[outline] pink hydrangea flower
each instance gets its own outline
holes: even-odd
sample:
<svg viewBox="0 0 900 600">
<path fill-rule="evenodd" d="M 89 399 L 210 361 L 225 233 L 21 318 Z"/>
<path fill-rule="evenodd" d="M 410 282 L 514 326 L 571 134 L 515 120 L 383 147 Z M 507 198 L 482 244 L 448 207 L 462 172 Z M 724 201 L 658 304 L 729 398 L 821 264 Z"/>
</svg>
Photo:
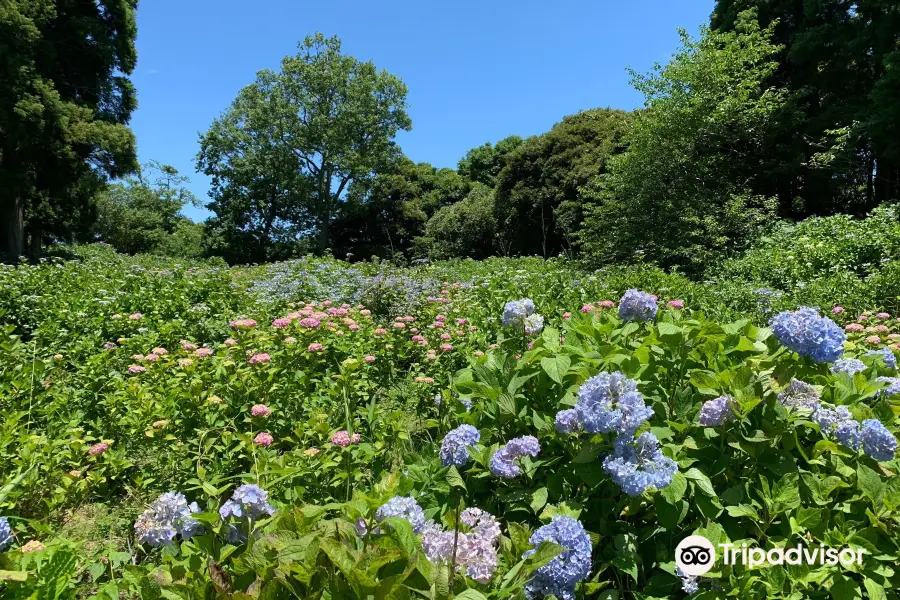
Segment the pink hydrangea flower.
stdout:
<svg viewBox="0 0 900 600">
<path fill-rule="evenodd" d="M 308 346 L 308 352 L 319 352 L 323 350 L 323 345 L 320 343 L 313 343 Z"/>
<path fill-rule="evenodd" d="M 332 305 L 332 301 L 330 300 L 326 300 L 321 302 L 321 305 L 325 307 L 328 307 Z"/>
<path fill-rule="evenodd" d="M 351 437 L 346 429 L 337 432 L 332 436 L 331 441 L 332 444 L 342 447 L 346 447 L 352 444 L 358 444 L 361 438 L 359 434 L 355 432 Z"/>
<path fill-rule="evenodd" d="M 863 332 L 864 328 L 861 324 L 857 323 L 850 323 L 845 326 L 845 331 L 855 333 Z"/>
<path fill-rule="evenodd" d="M 436 328 L 444 328 L 445 326 L 444 322 L 442 321 L 435 321 L 433 325 Z"/>
<path fill-rule="evenodd" d="M 182 359 L 178 359 L 177 364 L 182 367 L 186 367 L 191 365 L 192 363 L 193 365 L 193 360 L 189 358 L 180 358 Z"/>
<path fill-rule="evenodd" d="M 601 308 L 611 308 L 615 307 L 615 303 L 613 301 L 609 300 L 605 300 L 600 302 L 599 301 L 598 306 Z"/>
<path fill-rule="evenodd" d="M 117 347 L 115 343 L 111 342 L 108 342 L 104 343 L 103 348 L 108 350 L 113 349 Z"/>
<path fill-rule="evenodd" d="M 193 352 L 194 356 L 202 358 L 211 356 L 213 354 L 213 350 L 209 348 L 198 348 Z"/>
<path fill-rule="evenodd" d="M 891 340 L 895 340 L 900 339 L 900 334 L 896 333 L 892 333 L 888 335 L 887 338 Z"/>
<path fill-rule="evenodd" d="M 581 309 L 580 309 L 582 313 L 586 313 L 593 312 L 596 308 L 594 305 L 590 304 L 587 304 L 583 305 Z"/>
<path fill-rule="evenodd" d="M 831 310 L 832 314 L 841 314 L 844 312 L 844 308 L 840 306 L 836 306 Z"/>
<path fill-rule="evenodd" d="M 452 345 L 448 343 L 445 343 L 440 345 L 440 347 L 441 351 L 446 352 L 452 351 L 454 349 L 453 345 Z"/>
<path fill-rule="evenodd" d="M 377 336 L 382 336 L 387 334 L 387 330 L 386 330 L 382 328 L 378 328 L 372 333 Z"/>
<path fill-rule="evenodd" d="M 466 332 L 462 330 L 456 330 L 455 333 L 455 335 L 459 337 L 461 336 L 465 336 Z"/>
<path fill-rule="evenodd" d="M 253 319 L 238 319 L 230 322 L 230 326 L 233 328 L 252 328 L 257 326 L 257 322 Z"/>
<path fill-rule="evenodd" d="M 285 344 L 293 344 L 297 342 L 296 338 L 292 336 L 288 336 L 283 340 Z"/>
<path fill-rule="evenodd" d="M 359 311 L 360 313 L 360 315 L 365 316 L 367 317 L 371 315 L 371 311 L 367 309 L 363 309 Z"/>
<path fill-rule="evenodd" d="M 885 312 L 881 312 L 875 315 L 878 319 L 885 320 L 890 318 L 890 314 Z"/>
<path fill-rule="evenodd" d="M 360 330 L 360 326 L 357 324 L 356 323 L 349 325 L 348 328 L 351 331 L 356 331 Z"/>
<path fill-rule="evenodd" d="M 88 455 L 97 455 L 101 454 L 105 452 L 109 449 L 109 445 L 105 443 L 102 442 L 92 445 L 88 451 Z"/>
<path fill-rule="evenodd" d="M 261 445 L 267 447 L 273 445 L 274 439 L 272 435 L 266 432 L 261 432 L 254 438 L 253 443 L 257 445 Z"/>
<path fill-rule="evenodd" d="M 249 360 L 249 364 L 260 364 L 269 362 L 271 358 L 268 353 L 257 353 L 252 356 Z"/>
<path fill-rule="evenodd" d="M 42 551 L 46 548 L 40 541 L 36 540 L 31 540 L 21 547 L 20 550 L 23 553 L 32 553 Z"/>
<path fill-rule="evenodd" d="M 371 355 L 368 355 L 364 357 L 364 361 L 369 364 L 373 364 L 376 360 L 375 356 Z"/>
<path fill-rule="evenodd" d="M 414 378 L 416 383 L 432 384 L 434 383 L 434 379 L 430 377 L 420 377 L 422 376 Z"/>
<path fill-rule="evenodd" d="M 345 309 L 350 309 L 351 307 L 351 305 L 347 303 L 342 303 L 344 304 L 341 304 L 340 308 Z"/>
<path fill-rule="evenodd" d="M 877 344 L 881 342 L 881 340 L 879 336 L 875 335 L 872 335 L 865 338 L 865 341 L 870 344 Z"/>
<path fill-rule="evenodd" d="M 405 323 L 399 322 L 396 322 L 392 324 L 395 329 L 403 329 L 406 327 Z"/>
<path fill-rule="evenodd" d="M 480 357 L 485 355 L 486 354 L 482 351 L 478 350 L 473 353 L 476 356 Z"/>
<path fill-rule="evenodd" d="M 470 332 L 474 332 L 477 331 L 477 327 L 473 325 L 470 325 L 468 329 Z"/>
<path fill-rule="evenodd" d="M 199 347 L 197 345 L 188 341 L 184 340 L 181 341 L 181 346 L 184 351 L 190 351 L 195 350 Z"/>
<path fill-rule="evenodd" d="M 416 334 L 420 332 L 419 328 L 413 327 L 414 328 L 410 328 L 409 331 L 414 334 Z"/>
<path fill-rule="evenodd" d="M 307 317 L 300 320 L 299 323 L 302 327 L 309 329 L 313 329 L 318 328 L 321 324 L 321 322 L 315 318 L 311 317 Z"/>
<path fill-rule="evenodd" d="M 284 328 L 288 327 L 291 323 L 291 318 L 279 318 L 272 321 L 272 326 L 276 328 Z"/>
<path fill-rule="evenodd" d="M 157 347 L 152 349 L 152 353 L 157 354 L 155 355 L 162 356 L 168 354 L 168 352 L 165 348 L 161 347 Z"/>
<path fill-rule="evenodd" d="M 570 319 L 572 315 L 571 316 L 571 312 L 564 312 L 562 316 L 563 319 Z"/>
<path fill-rule="evenodd" d="M 156 353 L 149 353 L 151 354 L 147 354 L 144 358 L 144 360 L 152 362 L 158 361 L 159 357 Z"/>
<path fill-rule="evenodd" d="M 414 335 L 411 337 L 411 341 L 414 342 L 418 343 L 424 340 L 424 336 L 417 334 L 418 335 Z"/>
<path fill-rule="evenodd" d="M 310 447 L 302 452 L 306 455 L 311 457 L 317 455 L 320 451 L 318 448 L 314 447 Z"/>
<path fill-rule="evenodd" d="M 451 335 L 447 333 L 443 333 L 440 335 L 440 339 L 445 340 L 449 340 L 451 339 Z"/>
<path fill-rule="evenodd" d="M 457 326 L 463 326 L 467 324 L 467 319 L 463 318 L 457 318 L 456 321 Z"/>
<path fill-rule="evenodd" d="M 128 372 L 133 374 L 142 373 L 148 370 L 144 367 L 139 365 L 132 365 L 128 367 Z"/>
<path fill-rule="evenodd" d="M 270 416 L 271 412 L 267 406 L 263 404 L 254 404 L 251 409 L 251 415 L 255 417 L 261 416 L 266 417 Z"/>
<path fill-rule="evenodd" d="M 225 346 L 231 347 L 237 345 L 238 342 L 234 339 L 232 338 L 228 338 L 223 342 Z"/>
<path fill-rule="evenodd" d="M 436 321 L 442 322 L 446 320 L 446 316 L 442 314 L 438 314 L 435 318 L 435 322 Z"/>
<path fill-rule="evenodd" d="M 881 324 L 877 326 L 876 325 L 875 330 L 879 332 L 889 332 L 889 328 L 885 325 Z"/>
<path fill-rule="evenodd" d="M 111 319 L 116 320 L 118 320 L 122 318 L 122 315 L 117 313 L 111 316 Z"/>
<path fill-rule="evenodd" d="M 426 359 L 429 360 L 435 360 L 437 359 L 437 355 L 435 353 L 431 352 L 430 352 L 426 354 Z"/>
<path fill-rule="evenodd" d="M 679 310 L 684 308 L 684 302 L 681 300 L 671 300 L 667 303 L 670 308 Z"/>
<path fill-rule="evenodd" d="M 139 320 L 143 318 L 143 315 L 140 313 L 134 313 L 128 316 L 129 319 L 134 321 Z"/>
</svg>

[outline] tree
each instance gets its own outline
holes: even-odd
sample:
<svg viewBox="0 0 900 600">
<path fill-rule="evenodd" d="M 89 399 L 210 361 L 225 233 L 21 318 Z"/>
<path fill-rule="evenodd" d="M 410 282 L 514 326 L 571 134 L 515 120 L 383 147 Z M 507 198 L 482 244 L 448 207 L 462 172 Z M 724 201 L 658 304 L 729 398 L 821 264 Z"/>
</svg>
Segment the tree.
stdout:
<svg viewBox="0 0 900 600">
<path fill-rule="evenodd" d="M 596 175 L 604 171 L 608 158 L 624 149 L 623 139 L 628 126 L 629 114 L 623 111 L 597 108 L 566 117 L 548 132 L 528 139 L 505 157 L 505 165 L 496 178 L 496 200 L 494 208 L 498 231 L 504 246 L 514 254 L 550 256 L 571 247 L 571 228 L 580 218 L 578 190 Z M 566 214 L 565 218 L 559 219 L 560 211 Z"/>
<path fill-rule="evenodd" d="M 777 66 L 775 59 L 779 48 L 771 42 L 771 30 L 762 30 L 749 14 L 737 32 L 722 33 L 705 30 L 697 41 L 682 32 L 683 46 L 666 67 L 657 66 L 648 76 L 633 74 L 633 84 L 645 95 L 646 109 L 636 114 L 628 137 L 629 151 L 611 159 L 608 173 L 595 179 L 584 195 L 595 206 L 587 208 L 581 237 L 587 256 L 597 263 L 634 261 L 636 253 L 665 267 L 678 267 L 695 274 L 723 254 L 743 247 L 772 212 L 772 203 L 752 193 L 756 182 L 766 175 L 767 156 L 775 115 L 783 108 L 787 94 L 764 84 Z"/>
<path fill-rule="evenodd" d="M 350 184 L 372 176 L 396 159 L 398 151 L 393 139 L 397 132 L 412 127 L 406 112 L 406 86 L 396 77 L 368 63 L 341 54 L 341 40 L 317 35 L 305 38 L 297 55 L 283 58 L 280 71 L 260 70 L 255 83 L 244 88 L 227 111 L 201 136 L 197 167 L 213 179 L 211 210 L 216 214 L 212 227 L 228 245 L 236 239 L 253 241 L 253 257 L 269 257 L 265 249 L 271 244 L 295 243 L 301 238 L 315 233 L 320 251 L 329 247 L 331 226 Z"/>
<path fill-rule="evenodd" d="M 497 176 L 505 165 L 505 159 L 508 154 L 523 144 L 524 140 L 520 137 L 514 135 L 501 140 L 493 147 L 489 142 L 468 151 L 458 164 L 458 171 L 461 176 L 472 181 L 481 183 L 490 187 L 495 185 Z"/>
<path fill-rule="evenodd" d="M 191 223 L 180 212 L 187 204 L 200 205 L 193 194 L 183 186 L 188 178 L 179 175 L 174 167 L 151 161 L 136 176 L 111 185 L 97 195 L 95 201 L 98 217 L 92 228 L 93 238 L 108 243 L 121 252 L 132 254 L 144 252 L 149 253 L 171 254 L 174 247 L 183 245 L 187 238 L 195 237 L 197 228 L 202 226 Z M 201 241 L 197 240 L 197 247 L 187 255 L 198 256 L 201 252 Z M 180 237 L 177 241 L 168 239 L 176 234 Z"/>
<path fill-rule="evenodd" d="M 427 163 L 415 163 L 403 156 L 390 169 L 377 173 L 374 177 L 351 184 L 347 198 L 333 227 L 333 246 L 338 256 L 345 256 L 348 252 L 363 257 L 378 256 L 386 258 L 405 253 L 412 247 L 415 239 L 425 233 L 426 222 L 440 209 L 463 200 L 474 185 L 451 169 L 438 169 Z"/>
<path fill-rule="evenodd" d="M 895 110 L 896 69 L 900 31 L 896 0 L 717 0 L 710 24 L 714 31 L 731 32 L 740 26 L 741 14 L 752 9 L 763 27 L 772 27 L 774 43 L 780 46 L 776 68 L 765 81 L 766 85 L 789 90 L 790 99 L 779 113 L 772 115 L 778 126 L 768 151 L 767 177 L 757 182 L 755 193 L 779 196 L 782 214 L 795 217 L 844 211 L 866 214 L 876 203 L 900 196 L 900 164 L 898 135 L 890 135 L 900 129 L 900 117 Z"/>
<path fill-rule="evenodd" d="M 494 202 L 492 189 L 477 182 L 465 199 L 459 202 L 445 206 L 436 212 L 426 224 L 425 236 L 417 240 L 417 245 L 433 259 L 446 259 L 460 257 L 483 259 L 493 254 L 496 225 L 493 207 Z"/>
<path fill-rule="evenodd" d="M 98 0 L 92 3 L 76 0 L 6 0 L 0 4 L 0 213 L 2 249 L 7 260 L 15 260 L 24 250 L 26 233 L 30 234 L 32 254 L 39 253 L 43 236 L 70 237 L 76 229 L 83 227 L 94 217 L 90 200 L 108 176 L 119 177 L 137 168 L 134 137 L 126 125 L 136 105 L 134 91 L 128 78 L 135 65 L 135 0 Z"/>
</svg>

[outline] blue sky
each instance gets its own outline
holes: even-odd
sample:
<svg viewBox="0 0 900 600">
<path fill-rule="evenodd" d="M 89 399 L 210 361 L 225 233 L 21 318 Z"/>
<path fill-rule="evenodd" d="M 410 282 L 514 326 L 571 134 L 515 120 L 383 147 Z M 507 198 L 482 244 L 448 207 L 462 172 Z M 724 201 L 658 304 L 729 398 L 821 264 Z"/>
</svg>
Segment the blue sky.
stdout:
<svg viewBox="0 0 900 600">
<path fill-rule="evenodd" d="M 368 60 L 402 78 L 409 88 L 408 101 L 413 130 L 399 134 L 398 141 L 409 158 L 451 168 L 469 148 L 514 134 L 526 136 L 542 133 L 567 114 L 595 107 L 633 108 L 642 105 L 641 96 L 630 87 L 626 66 L 647 72 L 655 62 L 666 62 L 678 46 L 677 27 L 695 33 L 710 15 L 714 0 L 639 0 L 628 2 L 605 0 L 492 0 L 444 2 L 380 0 L 375 2 L 278 0 L 239 1 L 235 0 L 142 0 L 138 13 L 138 64 L 133 77 L 140 104 L 132 119 L 141 163 L 154 159 L 172 165 L 191 178 L 190 188 L 204 203 L 208 201 L 209 180 L 194 170 L 198 136 L 230 104 L 240 88 L 252 82 L 260 68 L 277 68 L 283 56 L 296 53 L 296 43 L 315 31 L 341 37 L 344 53 Z M 204 209 L 187 208 L 186 215 L 200 221 L 210 214 Z"/>
</svg>

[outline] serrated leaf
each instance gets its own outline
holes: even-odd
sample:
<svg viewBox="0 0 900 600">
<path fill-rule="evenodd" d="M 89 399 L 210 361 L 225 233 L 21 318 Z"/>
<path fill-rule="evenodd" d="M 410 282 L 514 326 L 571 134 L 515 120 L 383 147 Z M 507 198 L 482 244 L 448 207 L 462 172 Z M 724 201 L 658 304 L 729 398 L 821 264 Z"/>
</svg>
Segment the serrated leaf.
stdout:
<svg viewBox="0 0 900 600">
<path fill-rule="evenodd" d="M 563 378 L 571 365 L 571 361 L 567 355 L 558 354 L 552 357 L 546 357 L 541 359 L 541 365 L 543 369 L 551 379 L 557 383 L 562 384 Z"/>
</svg>

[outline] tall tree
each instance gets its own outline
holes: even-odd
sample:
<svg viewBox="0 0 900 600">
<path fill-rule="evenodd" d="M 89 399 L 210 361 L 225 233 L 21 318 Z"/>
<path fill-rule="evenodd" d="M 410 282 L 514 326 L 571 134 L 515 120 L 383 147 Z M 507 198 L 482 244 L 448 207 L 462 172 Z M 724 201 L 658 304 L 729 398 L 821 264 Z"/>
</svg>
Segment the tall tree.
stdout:
<svg viewBox="0 0 900 600">
<path fill-rule="evenodd" d="M 472 181 L 481 183 L 490 187 L 495 185 L 497 176 L 505 165 L 505 159 L 508 154 L 523 144 L 524 140 L 518 136 L 514 135 L 503 139 L 492 146 L 489 142 L 470 150 L 466 154 L 458 163 L 458 172 L 464 177 Z"/>
<path fill-rule="evenodd" d="M 900 196 L 900 164 L 896 132 L 900 127 L 900 116 L 895 112 L 896 95 L 887 91 L 896 85 L 896 65 L 900 59 L 900 17 L 895 0 L 717 0 L 710 24 L 715 31 L 736 31 L 742 11 L 754 10 L 762 27 L 773 26 L 773 41 L 780 46 L 778 66 L 765 83 L 791 91 L 790 101 L 772 118 L 780 127 L 769 148 L 768 176 L 759 182 L 757 192 L 779 197 L 783 214 L 797 217 L 841 211 L 864 213 L 877 202 Z"/>
<path fill-rule="evenodd" d="M 571 247 L 573 225 L 581 220 L 578 190 L 592 178 L 605 170 L 608 158 L 624 149 L 623 141 L 630 115 L 624 111 L 609 109 L 595 109 L 568 116 L 546 133 L 528 139 L 504 158 L 505 166 L 497 176 L 494 208 L 501 245 L 513 254 L 550 256 Z"/>
<path fill-rule="evenodd" d="M 398 131 L 411 129 L 411 122 L 406 112 L 406 87 L 397 76 L 376 69 L 375 64 L 341 54 L 341 40 L 317 34 L 306 38 L 299 46 L 299 54 L 283 58 L 280 72 L 259 71 L 256 82 L 242 90 L 234 102 L 200 139 L 201 149 L 197 160 L 198 168 L 213 178 L 211 210 L 216 213 L 216 226 L 230 236 L 229 230 L 251 233 L 264 245 L 274 229 L 280 228 L 297 238 L 315 232 L 320 251 L 330 244 L 330 227 L 350 183 L 369 177 L 395 160 L 399 152 L 393 139 Z"/>
<path fill-rule="evenodd" d="M 737 31 L 725 33 L 703 30 L 699 41 L 682 32 L 683 45 L 669 64 L 646 75 L 634 74 L 633 84 L 645 95 L 646 109 L 636 113 L 628 138 L 628 151 L 611 159 L 608 172 L 594 180 L 583 196 L 595 207 L 587 209 L 581 237 L 587 256 L 597 263 L 633 261 L 636 254 L 660 265 L 697 273 L 722 254 L 743 247 L 773 210 L 770 202 L 751 193 L 759 179 L 766 176 L 767 152 L 775 124 L 772 116 L 783 108 L 787 93 L 770 88 L 765 82 L 777 66 L 775 58 L 779 48 L 771 42 L 771 30 L 761 30 L 752 15 L 746 13 Z"/>
<path fill-rule="evenodd" d="M 47 232 L 64 238 L 93 217 L 90 199 L 108 176 L 119 177 L 137 168 L 134 137 L 126 125 L 137 103 L 129 77 L 135 65 L 136 0 L 5 0 L 0 3 L 0 223 L 0 241 L 6 260 L 15 260 L 24 250 L 26 233 L 30 234 L 32 253 L 39 252 L 42 238 Z"/>
</svg>

